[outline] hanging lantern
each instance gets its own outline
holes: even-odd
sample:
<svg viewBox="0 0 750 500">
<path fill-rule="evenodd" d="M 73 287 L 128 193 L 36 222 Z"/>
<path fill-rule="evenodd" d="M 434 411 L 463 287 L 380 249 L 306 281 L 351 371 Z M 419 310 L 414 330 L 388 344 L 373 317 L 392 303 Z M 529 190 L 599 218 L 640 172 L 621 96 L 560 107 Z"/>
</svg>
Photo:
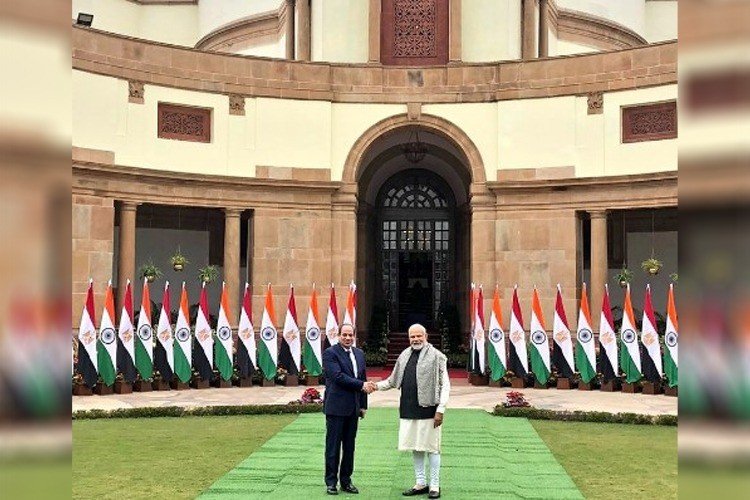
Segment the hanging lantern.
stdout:
<svg viewBox="0 0 750 500">
<path fill-rule="evenodd" d="M 419 136 L 418 129 L 413 129 L 410 134 L 408 143 L 402 145 L 401 148 L 403 154 L 408 161 L 415 164 L 421 162 L 424 158 L 428 150 L 427 146 L 419 140 Z"/>
</svg>

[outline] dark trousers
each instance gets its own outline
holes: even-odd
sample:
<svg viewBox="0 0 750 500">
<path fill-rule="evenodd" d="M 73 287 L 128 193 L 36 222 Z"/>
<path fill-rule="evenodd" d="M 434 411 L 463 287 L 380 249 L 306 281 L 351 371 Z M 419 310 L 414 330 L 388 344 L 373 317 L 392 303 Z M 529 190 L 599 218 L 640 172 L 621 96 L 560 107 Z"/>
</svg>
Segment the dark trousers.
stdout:
<svg viewBox="0 0 750 500">
<path fill-rule="evenodd" d="M 358 418 L 356 414 L 348 417 L 326 415 L 325 478 L 326 486 L 336 486 L 338 477 L 342 486 L 350 485 L 354 466 L 355 441 L 358 424 Z"/>
</svg>

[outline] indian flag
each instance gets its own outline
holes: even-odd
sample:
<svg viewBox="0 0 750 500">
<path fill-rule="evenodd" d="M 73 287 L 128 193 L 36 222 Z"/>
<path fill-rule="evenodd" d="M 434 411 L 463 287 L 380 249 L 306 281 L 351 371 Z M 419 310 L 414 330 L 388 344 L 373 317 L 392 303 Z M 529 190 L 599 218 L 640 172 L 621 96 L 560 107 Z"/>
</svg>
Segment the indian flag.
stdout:
<svg viewBox="0 0 750 500">
<path fill-rule="evenodd" d="M 230 380 L 233 372 L 233 352 L 232 331 L 228 319 L 230 314 L 228 306 L 228 294 L 225 283 L 222 283 L 222 293 L 220 303 L 219 315 L 217 323 L 217 340 L 214 351 L 215 359 L 215 364 L 221 377 L 225 380 Z"/>
<path fill-rule="evenodd" d="M 147 279 L 144 278 L 141 307 L 139 313 L 137 328 L 137 338 L 135 344 L 135 356 L 136 366 L 140 375 L 143 380 L 150 380 L 153 375 L 153 331 L 151 323 L 151 312 L 149 288 Z"/>
<path fill-rule="evenodd" d="M 290 292 L 283 330 L 281 348 L 279 354 L 279 364 L 291 374 L 298 374 L 301 369 L 301 342 L 299 329 L 297 321 L 296 305 L 293 286 L 290 285 Z"/>
<path fill-rule="evenodd" d="M 664 370 L 670 387 L 674 387 L 678 385 L 678 322 L 674 296 L 673 285 L 670 285 L 668 296 L 666 331 L 664 339 L 665 344 L 664 355 Z"/>
<path fill-rule="evenodd" d="M 638 337 L 636 330 L 633 310 L 631 300 L 630 287 L 628 283 L 626 290 L 623 311 L 623 316 L 620 334 L 621 347 L 620 354 L 620 363 L 626 378 L 626 383 L 633 383 L 639 381 L 642 377 L 640 351 Z"/>
<path fill-rule="evenodd" d="M 154 364 L 165 382 L 170 382 L 173 376 L 174 370 L 174 341 L 171 324 L 171 310 L 169 286 L 168 280 L 165 284 L 162 303 L 157 329 L 157 338 L 158 342 L 157 347 L 154 353 Z"/>
<path fill-rule="evenodd" d="M 603 380 L 607 382 L 615 379 L 619 376 L 618 349 L 617 341 L 614 329 L 608 290 L 608 286 L 605 283 L 605 291 L 602 304 L 600 322 L 599 337 Z"/>
<path fill-rule="evenodd" d="M 494 382 L 503 377 L 507 369 L 506 360 L 505 335 L 502 326 L 502 316 L 498 286 L 496 285 L 493 297 L 492 307 L 489 326 L 489 339 L 490 343 L 489 356 L 490 377 Z"/>
<path fill-rule="evenodd" d="M 516 377 L 525 378 L 528 373 L 528 356 L 522 314 L 518 298 L 516 285 L 513 292 L 511 315 L 509 330 L 509 336 L 510 340 L 509 347 L 509 367 L 514 373 Z"/>
<path fill-rule="evenodd" d="M 641 336 L 641 341 L 645 348 L 646 354 L 642 360 L 643 373 L 646 379 L 652 382 L 656 383 L 661 381 L 663 371 L 660 345 L 653 308 L 650 285 L 647 285 L 643 313 Z"/>
<path fill-rule="evenodd" d="M 273 303 L 273 297 L 270 283 L 269 282 L 267 290 L 261 324 L 260 336 L 262 341 L 258 347 L 258 364 L 264 375 L 267 380 L 275 379 L 278 359 L 277 331 L 275 325 L 275 315 Z"/>
<path fill-rule="evenodd" d="M 252 322 L 252 316 L 251 297 L 249 285 L 250 284 L 246 283 L 240 315 L 238 331 L 238 337 L 240 341 L 237 348 L 237 360 L 238 370 L 241 377 L 246 378 L 251 377 L 254 372 L 257 368 L 256 363 L 256 344 L 254 328 Z"/>
<path fill-rule="evenodd" d="M 596 375 L 596 355 L 594 343 L 594 337 L 591 325 L 591 319 L 587 295 L 586 283 L 583 283 L 577 329 L 577 344 L 575 350 L 575 361 L 576 367 L 581 376 L 581 380 L 585 383 L 589 383 Z"/>
<path fill-rule="evenodd" d="M 174 371 L 181 382 L 185 383 L 189 382 L 192 375 L 192 343 L 189 317 L 189 305 L 187 292 L 185 282 L 183 282 L 180 303 L 175 331 L 174 348 Z"/>
<path fill-rule="evenodd" d="M 564 307 L 560 285 L 558 283 L 553 324 L 553 335 L 552 360 L 554 365 L 561 377 L 569 378 L 573 376 L 574 368 L 574 363 L 573 344 L 566 314 Z"/>
<path fill-rule="evenodd" d="M 470 355 L 467 360 L 467 371 L 475 372 L 477 369 L 477 360 L 475 354 L 475 343 L 473 334 L 475 326 L 477 291 L 474 281 L 473 283 L 472 281 L 470 289 L 470 301 L 469 299 L 470 307 L 469 316 L 471 324 L 470 329 L 470 334 L 469 338 L 470 342 Z"/>
<path fill-rule="evenodd" d="M 124 380 L 129 383 L 133 383 L 136 378 L 134 328 L 132 319 L 133 317 L 133 308 L 131 283 L 128 278 L 126 285 L 126 289 L 124 297 L 118 332 L 118 347 L 117 351 L 118 369 L 123 375 Z"/>
<path fill-rule="evenodd" d="M 322 372 L 322 357 L 321 334 L 317 317 L 318 306 L 317 295 L 317 291 L 314 284 L 310 301 L 305 332 L 305 340 L 302 357 L 304 365 L 310 376 L 319 376 Z"/>
<path fill-rule="evenodd" d="M 551 371 L 550 360 L 550 352 L 548 338 L 546 332 L 546 328 L 536 286 L 533 291 L 532 300 L 532 311 L 530 327 L 530 338 L 532 347 L 530 355 L 532 368 L 538 382 L 543 385 L 547 383 Z"/>
<path fill-rule="evenodd" d="M 356 347 L 356 321 L 357 317 L 356 308 L 357 304 L 356 303 L 357 297 L 356 286 L 353 280 L 352 280 L 349 286 L 346 303 L 346 307 L 344 317 L 342 324 L 349 324 L 353 326 L 355 333 L 354 344 Z"/>
<path fill-rule="evenodd" d="M 478 367 L 478 373 L 482 374 L 486 373 L 485 354 L 486 349 L 484 324 L 483 293 L 481 284 L 476 294 L 476 306 L 474 309 L 474 316 L 472 336 L 474 349 L 471 355 L 475 357 L 475 371 Z"/>
<path fill-rule="evenodd" d="M 333 283 L 331 283 L 331 290 L 329 299 L 329 303 L 326 320 L 326 337 L 330 346 L 337 344 L 339 340 L 338 339 L 339 330 L 337 304 L 336 300 L 335 287 Z"/>
<path fill-rule="evenodd" d="M 109 280 L 105 294 L 105 303 L 100 324 L 100 328 L 99 339 L 97 343 L 97 363 L 99 374 L 104 384 L 108 386 L 112 386 L 116 378 L 117 336 L 113 322 L 115 311 L 114 299 L 112 291 L 112 284 Z"/>
<path fill-rule="evenodd" d="M 77 364 L 78 372 L 82 375 L 84 384 L 90 387 L 96 386 L 98 369 L 97 364 L 97 337 L 96 328 L 94 322 L 95 312 L 93 290 L 93 280 L 90 280 L 86 298 L 79 327 L 78 338 L 79 345 L 78 350 L 78 362 Z"/>
<path fill-rule="evenodd" d="M 194 338 L 198 345 L 194 349 L 193 363 L 201 379 L 205 381 L 210 381 L 213 377 L 213 362 L 214 358 L 213 354 L 214 342 L 212 334 L 212 329 L 209 322 L 209 308 L 205 283 L 203 281 L 200 296 L 195 328 L 195 334 Z"/>
</svg>

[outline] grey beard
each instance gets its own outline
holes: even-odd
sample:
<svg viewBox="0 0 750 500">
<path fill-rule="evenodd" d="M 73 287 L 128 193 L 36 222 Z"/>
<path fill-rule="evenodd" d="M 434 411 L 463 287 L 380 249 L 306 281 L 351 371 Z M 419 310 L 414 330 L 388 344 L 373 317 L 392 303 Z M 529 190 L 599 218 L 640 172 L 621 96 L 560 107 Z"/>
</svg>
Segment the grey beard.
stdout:
<svg viewBox="0 0 750 500">
<path fill-rule="evenodd" d="M 421 350 L 424 346 L 424 344 L 420 344 L 418 345 L 412 345 L 411 347 L 415 350 Z"/>
</svg>

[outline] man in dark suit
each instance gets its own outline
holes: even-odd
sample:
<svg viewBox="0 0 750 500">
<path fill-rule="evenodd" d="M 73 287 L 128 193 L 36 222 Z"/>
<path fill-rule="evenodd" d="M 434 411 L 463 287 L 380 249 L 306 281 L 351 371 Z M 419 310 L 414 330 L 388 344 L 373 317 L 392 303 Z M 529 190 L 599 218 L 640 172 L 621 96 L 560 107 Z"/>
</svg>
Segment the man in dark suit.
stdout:
<svg viewBox="0 0 750 500">
<path fill-rule="evenodd" d="M 326 420 L 325 479 L 328 494 L 338 495 L 337 480 L 340 481 L 342 491 L 357 494 L 358 490 L 352 483 L 351 478 L 354 466 L 355 441 L 359 418 L 364 418 L 367 407 L 367 394 L 373 390 L 365 384 L 366 378 L 365 356 L 362 350 L 354 347 L 354 327 L 348 323 L 340 327 L 339 343 L 326 349 L 323 354 L 323 368 L 326 386 L 324 397 L 324 412 Z"/>
</svg>

